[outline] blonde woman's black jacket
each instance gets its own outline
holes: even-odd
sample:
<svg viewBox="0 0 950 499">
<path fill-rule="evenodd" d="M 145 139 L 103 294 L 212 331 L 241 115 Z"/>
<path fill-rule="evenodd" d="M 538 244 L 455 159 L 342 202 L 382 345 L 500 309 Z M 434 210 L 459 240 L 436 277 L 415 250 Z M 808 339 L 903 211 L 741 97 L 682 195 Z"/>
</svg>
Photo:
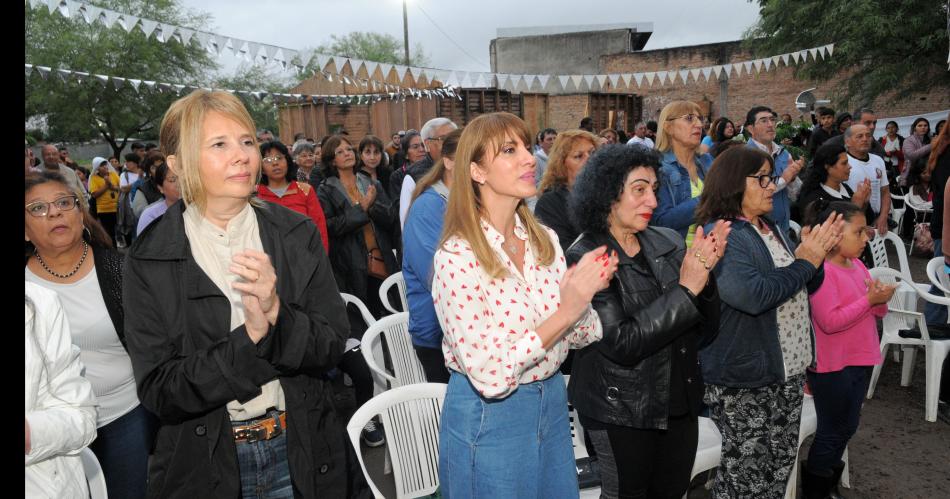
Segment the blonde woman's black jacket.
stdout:
<svg viewBox="0 0 950 499">
<path fill-rule="evenodd" d="M 250 339 L 243 325 L 231 330 L 229 301 L 196 263 L 184 231 L 183 205 L 180 200 L 141 234 L 130 248 L 125 267 L 123 296 L 126 308 L 125 333 L 141 404 L 162 420 L 150 461 L 148 498 L 239 498 L 241 494 L 236 448 L 226 404 L 234 399 L 245 403 L 260 394 L 260 386 L 277 377 L 285 394 L 288 431 L 287 453 L 295 497 L 347 497 L 347 445 L 343 427 L 334 414 L 331 385 L 321 376 L 337 364 L 342 355 L 348 327 L 344 305 L 338 291 L 316 227 L 307 217 L 275 204 L 254 208 L 263 245 L 276 271 L 280 307 L 276 324 L 256 346 Z"/>
<path fill-rule="evenodd" d="M 667 429 L 670 409 L 671 361 L 675 355 L 681 368 L 676 386 L 685 387 L 689 414 L 697 415 L 701 405 L 703 385 L 697 358 L 700 343 L 711 341 L 718 332 L 720 302 L 713 277 L 698 298 L 693 298 L 679 285 L 680 269 L 686 249 L 683 238 L 673 229 L 651 226 L 636 235 L 652 275 L 648 279 L 634 269 L 633 260 L 624 256 L 609 287 L 595 295 L 591 304 L 599 316 L 603 327 L 603 339 L 575 352 L 569 386 L 569 398 L 579 414 L 604 423 L 644 429 Z M 574 264 L 587 252 L 603 245 L 623 255 L 622 248 L 607 234 L 583 233 L 567 252 L 568 265 Z"/>
</svg>

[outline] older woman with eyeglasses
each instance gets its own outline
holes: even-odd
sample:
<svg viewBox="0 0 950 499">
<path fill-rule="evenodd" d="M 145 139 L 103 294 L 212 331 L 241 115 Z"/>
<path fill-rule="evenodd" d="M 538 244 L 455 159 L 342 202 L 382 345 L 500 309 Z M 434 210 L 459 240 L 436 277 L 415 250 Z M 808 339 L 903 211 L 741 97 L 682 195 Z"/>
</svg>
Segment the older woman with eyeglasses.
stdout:
<svg viewBox="0 0 950 499">
<path fill-rule="evenodd" d="M 322 177 L 318 167 L 314 168 L 318 159 L 318 147 L 311 143 L 305 140 L 299 140 L 293 144 L 292 149 L 293 158 L 292 161 L 296 166 L 294 179 L 299 183 L 308 183 L 315 189 Z"/>
<path fill-rule="evenodd" d="M 112 248 L 112 241 L 100 225 L 83 209 L 76 194 L 62 177 L 54 172 L 27 175 L 25 183 L 25 213 L 25 280 L 57 292 L 62 302 L 73 343 L 80 348 L 80 359 L 86 368 L 85 376 L 91 383 L 98 403 L 97 438 L 90 446 L 101 464 L 110 497 L 145 498 L 148 461 L 156 426 L 155 417 L 140 404 L 126 341 L 122 294 L 123 256 Z"/>
<path fill-rule="evenodd" d="M 713 162 L 712 156 L 707 153 L 701 153 L 700 147 L 705 119 L 698 104 L 690 101 L 674 101 L 664 106 L 659 118 L 659 130 L 656 147 L 662 154 L 661 166 L 659 170 L 659 180 L 658 203 L 653 221 L 655 225 L 676 230 L 685 238 L 687 247 L 691 246 L 696 226 L 694 219 L 695 211 L 704 187 L 704 180 Z"/>
<path fill-rule="evenodd" d="M 316 190 L 308 184 L 297 179 L 297 168 L 286 147 L 280 141 L 269 141 L 260 145 L 263 168 L 263 174 L 257 187 L 257 195 L 259 199 L 279 204 L 307 216 L 312 220 L 319 230 L 325 251 L 329 252 L 328 234 L 325 217 L 321 206 L 316 196 Z"/>
<path fill-rule="evenodd" d="M 797 453 L 799 428 L 806 368 L 814 364 L 814 341 L 807 294 L 817 291 L 823 280 L 822 264 L 829 251 L 842 239 L 843 217 L 832 215 L 823 224 L 802 230 L 801 243 L 796 247 L 771 218 L 776 180 L 773 157 L 757 148 L 733 147 L 718 155 L 707 177 L 704 192 L 697 209 L 696 221 L 709 231 L 720 219 L 732 222 L 725 253 L 713 271 L 721 300 L 719 335 L 700 349 L 699 356 L 705 388 L 704 400 L 722 436 L 721 465 L 712 494 L 716 498 L 753 497 L 782 497 Z"/>
</svg>

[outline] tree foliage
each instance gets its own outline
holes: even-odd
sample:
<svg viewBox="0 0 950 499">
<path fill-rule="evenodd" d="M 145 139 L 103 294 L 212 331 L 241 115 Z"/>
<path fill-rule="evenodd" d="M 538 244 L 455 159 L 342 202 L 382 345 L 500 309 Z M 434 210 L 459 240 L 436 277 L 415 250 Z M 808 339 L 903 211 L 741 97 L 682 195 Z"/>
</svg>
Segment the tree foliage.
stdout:
<svg viewBox="0 0 950 499">
<path fill-rule="evenodd" d="M 383 63 L 398 64 L 404 64 L 404 43 L 391 35 L 382 33 L 356 31 L 343 36 L 331 35 L 329 41 L 318 46 L 315 50 L 321 53 Z M 422 47 L 418 42 L 410 52 L 410 65 L 417 66 L 425 66 L 429 64 L 429 59 Z"/>
<path fill-rule="evenodd" d="M 37 9 L 27 8 L 25 14 L 25 61 L 34 65 L 128 78 L 185 84 L 198 86 L 216 65 L 207 52 L 196 44 L 183 45 L 175 41 L 159 42 L 153 38 L 147 39 L 138 28 L 129 33 L 117 25 L 106 27 L 98 22 L 89 25 L 77 17 L 68 18 L 42 7 Z M 161 117 L 178 95 L 145 90 L 144 84 L 138 91 L 125 86 L 117 90 L 110 84 L 105 87 L 89 82 L 79 84 L 72 82 L 66 83 L 51 75 L 46 81 L 33 76 L 26 84 L 26 116 L 47 115 L 49 135 L 57 140 L 88 140 L 99 134 L 109 143 L 116 155 L 122 150 L 128 137 L 155 139 Z M 98 6 L 166 23 L 197 29 L 207 24 L 207 16 L 183 11 L 177 0 L 105 0 L 92 2 Z"/>
<path fill-rule="evenodd" d="M 297 83 L 281 73 L 277 73 L 260 64 L 241 64 L 234 74 L 217 78 L 212 85 L 216 88 L 257 92 L 261 91 L 274 93 L 285 92 L 288 87 L 293 87 Z M 242 100 L 258 128 L 263 128 L 271 131 L 276 135 L 278 131 L 278 114 L 276 106 L 269 99 L 265 101 L 253 98 L 248 98 L 238 92 L 237 97 Z"/>
<path fill-rule="evenodd" d="M 903 100 L 918 92 L 927 92 L 937 89 L 950 91 L 950 75 L 947 70 L 948 38 L 947 3 L 933 0 L 904 0 L 897 2 L 885 0 L 752 0 L 760 5 L 760 20 L 745 34 L 746 44 L 759 57 L 835 43 L 832 57 L 796 66 L 796 77 L 824 81 L 845 74 L 845 84 L 834 89 L 831 96 L 836 105 L 854 107 L 868 105 L 879 96 Z"/>
</svg>

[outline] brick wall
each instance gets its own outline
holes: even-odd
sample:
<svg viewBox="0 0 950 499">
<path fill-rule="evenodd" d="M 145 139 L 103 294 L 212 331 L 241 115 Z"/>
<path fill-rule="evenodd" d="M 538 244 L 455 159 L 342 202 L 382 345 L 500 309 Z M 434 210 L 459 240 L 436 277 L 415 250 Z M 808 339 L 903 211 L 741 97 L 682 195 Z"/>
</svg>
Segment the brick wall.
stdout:
<svg viewBox="0 0 950 499">
<path fill-rule="evenodd" d="M 754 68 L 751 75 L 743 71 L 742 76 L 736 77 L 734 71 L 726 81 L 725 114 L 735 121 L 743 120 L 747 110 L 756 105 L 767 105 L 780 114 L 786 112 L 797 118 L 801 113 L 794 107 L 794 98 L 803 90 L 815 87 L 814 94 L 819 99 L 828 98 L 843 78 L 835 78 L 826 82 L 794 79 L 794 69 L 781 63 L 778 67 L 756 74 Z M 740 42 L 719 43 L 601 56 L 601 65 L 603 73 L 627 73 L 694 68 L 754 59 L 752 55 L 741 48 Z M 684 85 L 677 75 L 675 84 L 659 85 L 657 80 L 651 88 L 644 79 L 642 87 L 614 89 L 618 92 L 635 92 L 643 97 L 644 119 L 655 119 L 664 105 L 673 100 L 692 100 L 703 105 L 703 101 L 708 101 L 714 118 L 719 116 L 722 102 L 720 81 L 707 82 L 701 78 L 699 84 L 691 79 Z M 933 92 L 914 96 L 910 99 L 898 102 L 890 97 L 880 97 L 871 105 L 879 117 L 900 116 L 926 113 L 950 108 L 950 96 L 945 92 Z M 851 105 L 839 110 L 850 110 Z"/>
<path fill-rule="evenodd" d="M 581 119 L 588 115 L 589 111 L 589 94 L 574 94 L 552 95 L 548 96 L 548 105 L 547 126 L 560 131 L 562 130 L 578 128 Z"/>
</svg>

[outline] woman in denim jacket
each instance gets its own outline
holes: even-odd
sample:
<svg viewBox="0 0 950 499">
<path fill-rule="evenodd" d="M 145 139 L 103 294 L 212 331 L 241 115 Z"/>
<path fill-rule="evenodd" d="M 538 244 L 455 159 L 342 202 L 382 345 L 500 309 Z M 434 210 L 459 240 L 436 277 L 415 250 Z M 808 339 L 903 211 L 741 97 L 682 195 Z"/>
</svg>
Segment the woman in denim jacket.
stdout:
<svg viewBox="0 0 950 499">
<path fill-rule="evenodd" d="M 663 155 L 659 172 L 658 206 L 655 211 L 654 225 L 671 228 L 679 232 L 686 240 L 687 246 L 691 246 L 693 235 L 695 231 L 695 210 L 702 192 L 705 178 L 713 160 L 711 155 L 699 152 L 704 120 L 699 106 L 692 101 L 673 101 L 663 108 L 659 117 L 660 127 L 657 143 L 657 148 Z"/>
<path fill-rule="evenodd" d="M 783 497 L 793 463 L 796 458 L 805 369 L 813 363 L 813 341 L 807 293 L 817 290 L 823 278 L 822 263 L 827 253 L 840 240 L 843 223 L 840 216 L 831 217 L 820 226 L 802 231 L 802 243 L 796 248 L 769 217 L 775 191 L 774 162 L 768 154 L 752 148 L 732 148 L 718 156 L 707 179 L 704 195 L 697 209 L 697 220 L 708 228 L 721 219 L 733 221 L 726 252 L 714 271 L 721 299 L 720 334 L 700 351 L 702 376 L 706 384 L 704 400 L 710 408 L 710 415 L 723 437 L 721 466 L 713 491 L 713 497 Z M 720 163 L 729 167 L 715 168 Z"/>
</svg>

